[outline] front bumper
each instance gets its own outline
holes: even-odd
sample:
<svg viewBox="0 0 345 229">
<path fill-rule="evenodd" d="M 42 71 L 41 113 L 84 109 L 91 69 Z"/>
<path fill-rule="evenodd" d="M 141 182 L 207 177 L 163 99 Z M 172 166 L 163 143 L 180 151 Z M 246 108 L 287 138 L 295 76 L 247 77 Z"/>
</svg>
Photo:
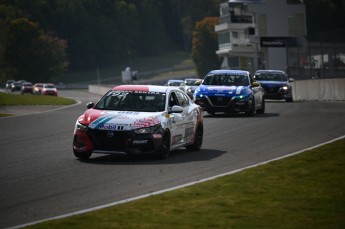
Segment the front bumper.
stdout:
<svg viewBox="0 0 345 229">
<path fill-rule="evenodd" d="M 268 87 L 264 87 L 265 93 L 265 98 L 268 99 L 291 99 L 292 97 L 292 88 L 284 89 L 280 87 L 276 88 Z"/>
<path fill-rule="evenodd" d="M 205 96 L 201 97 L 196 97 L 194 102 L 203 108 L 203 110 L 210 112 L 225 112 L 229 113 L 234 112 L 236 113 L 241 112 L 245 112 L 249 111 L 252 107 L 251 100 L 245 99 L 241 100 L 234 97 L 228 97 L 208 96 Z"/>
<path fill-rule="evenodd" d="M 155 133 L 151 134 L 136 134 L 132 131 L 120 131 L 98 130 L 92 130 L 88 129 L 85 133 L 85 131 L 76 130 L 74 135 L 73 146 L 73 150 L 76 152 L 87 152 L 107 154 L 147 154 L 154 153 L 157 149 L 162 143 L 162 133 L 160 132 Z"/>
</svg>

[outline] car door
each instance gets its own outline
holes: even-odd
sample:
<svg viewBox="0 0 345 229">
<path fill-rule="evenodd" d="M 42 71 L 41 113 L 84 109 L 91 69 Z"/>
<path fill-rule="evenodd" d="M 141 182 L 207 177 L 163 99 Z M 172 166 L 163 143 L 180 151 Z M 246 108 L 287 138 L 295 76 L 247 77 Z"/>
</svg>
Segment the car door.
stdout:
<svg viewBox="0 0 345 229">
<path fill-rule="evenodd" d="M 194 128 L 194 124 L 195 120 L 194 119 L 195 115 L 195 111 L 191 109 L 191 102 L 189 98 L 186 94 L 179 91 L 176 91 L 176 95 L 180 105 L 183 109 L 182 116 L 181 124 L 182 138 L 181 142 L 183 143 L 187 143 L 191 142 L 193 138 Z"/>
<path fill-rule="evenodd" d="M 171 147 L 177 146 L 184 143 L 183 142 L 182 140 L 184 136 L 183 132 L 182 125 L 184 121 L 185 112 L 184 111 L 181 113 L 170 113 L 169 117 L 171 124 L 170 130 L 171 136 Z M 177 98 L 176 91 L 172 90 L 169 95 L 168 102 L 168 110 L 169 110 L 174 106 L 180 106 L 179 101 Z"/>
<path fill-rule="evenodd" d="M 249 75 L 250 82 L 251 84 L 251 88 L 253 92 L 255 100 L 255 104 L 256 108 L 258 108 L 262 106 L 261 104 L 262 102 L 263 94 L 263 90 L 259 82 L 255 81 L 252 77 L 253 76 Z"/>
</svg>

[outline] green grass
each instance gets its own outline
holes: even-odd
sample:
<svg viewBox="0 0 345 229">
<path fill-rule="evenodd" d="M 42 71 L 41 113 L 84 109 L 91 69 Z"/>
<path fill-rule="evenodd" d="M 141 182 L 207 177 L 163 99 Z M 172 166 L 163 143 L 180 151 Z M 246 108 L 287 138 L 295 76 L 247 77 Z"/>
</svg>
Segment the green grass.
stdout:
<svg viewBox="0 0 345 229">
<path fill-rule="evenodd" d="M 60 97 L 52 96 L 29 95 L 28 94 L 22 95 L 14 94 L 0 93 L 0 106 L 3 105 L 67 105 L 74 104 L 75 100 Z"/>
<path fill-rule="evenodd" d="M 104 209 L 63 219 L 49 221 L 34 225 L 29 228 L 128 228 L 143 229 L 162 228 L 166 229 L 179 228 L 187 229 L 192 228 L 301 228 L 345 228 L 345 138 L 337 141 L 292 157 L 277 161 L 220 178 L 177 190 Z"/>
</svg>

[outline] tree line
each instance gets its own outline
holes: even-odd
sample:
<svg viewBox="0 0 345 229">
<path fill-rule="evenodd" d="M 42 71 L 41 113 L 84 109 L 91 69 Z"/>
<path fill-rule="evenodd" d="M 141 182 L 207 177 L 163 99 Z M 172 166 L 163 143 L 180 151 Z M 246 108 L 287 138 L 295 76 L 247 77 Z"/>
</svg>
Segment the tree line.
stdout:
<svg viewBox="0 0 345 229">
<path fill-rule="evenodd" d="M 166 50 L 183 50 L 190 53 L 191 48 L 192 32 L 194 24 L 206 16 L 214 16 L 218 15 L 220 0 L 206 1 L 198 0 L 83 0 L 0 0 L 0 63 L 3 76 L 18 79 L 24 78 L 33 81 L 46 81 L 48 76 L 53 77 L 67 69 L 71 70 L 86 69 L 110 66 L 117 62 L 122 62 L 137 56 L 147 56 L 156 54 Z M 56 67 L 49 65 L 51 63 L 59 63 Z M 48 70 L 39 69 L 48 66 Z M 38 69 L 34 74 L 33 69 Z"/>
<path fill-rule="evenodd" d="M 68 69 L 73 70 L 108 67 L 118 62 L 127 62 L 132 58 L 139 56 L 148 56 L 160 53 L 165 50 L 181 50 L 192 53 L 193 59 L 202 68 L 201 73 L 220 64 L 215 53 L 217 47 L 217 38 L 213 26 L 219 15 L 219 4 L 225 0 L 61 0 L 0 0 L 0 80 L 11 78 L 35 81 L 49 81 Z M 306 6 L 308 34 L 339 27 L 343 27 L 345 4 L 343 0 L 303 0 Z M 203 48 L 207 50 L 199 50 Z"/>
</svg>

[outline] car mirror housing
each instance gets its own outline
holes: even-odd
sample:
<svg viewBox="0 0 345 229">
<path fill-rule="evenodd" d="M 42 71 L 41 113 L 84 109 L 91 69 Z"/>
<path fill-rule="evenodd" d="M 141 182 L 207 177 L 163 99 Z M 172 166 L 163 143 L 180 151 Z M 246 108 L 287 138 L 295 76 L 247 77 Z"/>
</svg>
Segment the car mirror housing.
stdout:
<svg viewBox="0 0 345 229">
<path fill-rule="evenodd" d="M 88 102 L 86 105 L 87 109 L 90 109 L 94 107 L 94 103 L 92 102 Z"/>
<path fill-rule="evenodd" d="M 255 81 L 255 82 L 252 83 L 252 86 L 257 87 L 261 86 L 260 85 L 260 83 Z"/>
<path fill-rule="evenodd" d="M 193 84 L 197 86 L 201 85 L 201 80 L 197 80 L 197 81 Z"/>
<path fill-rule="evenodd" d="M 294 79 L 293 78 L 289 78 L 289 82 L 294 82 Z"/>
<path fill-rule="evenodd" d="M 181 106 L 177 106 L 175 105 L 170 109 L 169 113 L 182 113 L 183 112 L 183 108 Z"/>
</svg>

